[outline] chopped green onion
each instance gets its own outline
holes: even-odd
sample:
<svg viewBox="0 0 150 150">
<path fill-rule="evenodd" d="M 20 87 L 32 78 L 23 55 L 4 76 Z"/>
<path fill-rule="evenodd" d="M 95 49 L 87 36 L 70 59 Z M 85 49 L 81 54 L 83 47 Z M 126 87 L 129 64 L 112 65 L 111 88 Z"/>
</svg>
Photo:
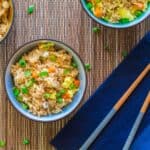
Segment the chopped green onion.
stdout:
<svg viewBox="0 0 150 150">
<path fill-rule="evenodd" d="M 18 88 L 14 87 L 13 90 L 14 97 L 15 95 L 16 97 L 20 94 L 20 90 Z"/>
<path fill-rule="evenodd" d="M 66 93 L 66 91 L 67 90 L 63 89 L 58 92 L 62 95 Z"/>
<path fill-rule="evenodd" d="M 49 75 L 47 71 L 41 71 L 39 75 L 41 77 L 47 77 Z"/>
<path fill-rule="evenodd" d="M 19 61 L 19 65 L 22 67 L 26 67 L 26 62 L 22 57 Z"/>
<path fill-rule="evenodd" d="M 23 103 L 21 104 L 23 109 L 28 110 L 29 108 L 29 106 L 27 104 Z"/>
<path fill-rule="evenodd" d="M 59 92 L 57 93 L 56 94 L 56 98 L 61 98 L 62 96 L 63 95 Z"/>
<path fill-rule="evenodd" d="M 127 57 L 128 53 L 128 51 L 124 50 L 123 52 L 122 50 L 122 55 L 124 58 Z"/>
<path fill-rule="evenodd" d="M 31 71 L 30 70 L 26 70 L 24 73 L 25 77 L 27 77 L 31 76 Z"/>
<path fill-rule="evenodd" d="M 63 99 L 62 98 L 58 98 L 57 101 L 57 103 L 61 104 L 63 101 Z"/>
<path fill-rule="evenodd" d="M 78 66 L 74 60 L 73 60 L 71 64 L 72 67 L 77 68 Z"/>
<path fill-rule="evenodd" d="M 28 88 L 24 86 L 21 88 L 22 93 L 24 94 L 28 94 L 29 92 Z"/>
<path fill-rule="evenodd" d="M 51 94 L 47 93 L 45 93 L 44 96 L 45 99 L 49 99 L 51 96 Z"/>
<path fill-rule="evenodd" d="M 76 88 L 75 84 L 72 83 L 69 88 L 71 90 L 77 89 Z"/>
<path fill-rule="evenodd" d="M 35 80 L 34 78 L 32 79 L 31 79 L 28 81 L 27 82 L 25 85 L 27 88 L 32 86 L 34 84 Z"/>
<path fill-rule="evenodd" d="M 143 13 L 143 11 L 137 10 L 136 12 L 135 10 L 135 15 L 138 17 L 142 15 Z"/>
<path fill-rule="evenodd" d="M 56 62 L 57 58 L 55 55 L 50 55 L 50 59 L 52 62 Z"/>
<path fill-rule="evenodd" d="M 64 75 L 66 75 L 70 73 L 72 71 L 69 69 L 64 69 Z"/>
<path fill-rule="evenodd" d="M 123 18 L 118 21 L 121 23 L 127 23 L 131 21 L 127 18 Z"/>
<path fill-rule="evenodd" d="M 50 42 L 46 43 L 41 43 L 39 46 L 40 49 L 48 50 L 55 45 L 54 43 Z"/>
<path fill-rule="evenodd" d="M 18 96 L 16 97 L 17 101 L 22 102 L 23 98 L 20 96 Z"/>
<path fill-rule="evenodd" d="M 91 10 L 91 9 L 93 6 L 93 4 L 89 2 L 86 4 L 86 5 L 89 10 Z"/>
<path fill-rule="evenodd" d="M 35 9 L 35 5 L 33 4 L 29 6 L 27 10 L 28 14 L 32 14 L 33 13 Z"/>
<path fill-rule="evenodd" d="M 99 33 L 100 32 L 100 28 L 98 27 L 93 27 L 92 30 L 94 33 Z"/>
<path fill-rule="evenodd" d="M 24 139 L 23 142 L 24 146 L 25 145 L 31 144 L 30 143 L 29 139 Z"/>
<path fill-rule="evenodd" d="M 85 64 L 85 67 L 86 71 L 90 71 L 91 69 L 91 65 L 89 64 Z"/>
<path fill-rule="evenodd" d="M 0 141 L 0 148 L 5 147 L 6 143 L 5 141 L 1 140 Z"/>
</svg>

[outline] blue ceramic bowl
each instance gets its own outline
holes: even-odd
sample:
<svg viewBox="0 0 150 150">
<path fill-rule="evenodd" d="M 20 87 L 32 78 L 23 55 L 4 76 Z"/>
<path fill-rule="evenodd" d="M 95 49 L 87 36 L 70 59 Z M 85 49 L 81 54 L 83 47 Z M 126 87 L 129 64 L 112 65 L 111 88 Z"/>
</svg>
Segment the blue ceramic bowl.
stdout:
<svg viewBox="0 0 150 150">
<path fill-rule="evenodd" d="M 100 19 L 94 16 L 92 12 L 87 8 L 86 4 L 86 0 L 80 0 L 83 7 L 85 11 L 90 17 L 98 23 L 108 27 L 115 28 L 127 28 L 135 25 L 141 22 L 149 16 L 150 12 L 150 4 L 148 7 L 146 11 L 144 12 L 143 13 L 143 14 L 132 21 L 127 23 L 112 23 L 105 21 L 102 19 Z"/>
<path fill-rule="evenodd" d="M 16 53 L 13 55 L 8 64 L 5 73 L 5 86 L 8 97 L 13 106 L 22 114 L 28 118 L 32 120 L 45 122 L 54 121 L 63 118 L 68 115 L 75 110 L 76 107 L 78 106 L 82 99 L 84 95 L 86 87 L 86 75 L 83 63 L 80 58 L 75 51 L 73 51 L 70 47 L 63 43 L 58 41 L 46 39 L 47 40 L 38 40 L 27 43 L 18 49 Z M 78 66 L 79 72 L 80 86 L 79 90 L 74 97 L 73 102 L 68 105 L 65 107 L 64 107 L 62 112 L 55 114 L 39 117 L 32 114 L 22 108 L 20 103 L 18 102 L 13 94 L 12 88 L 14 87 L 13 79 L 10 72 L 11 65 L 16 63 L 23 54 L 29 51 L 33 48 L 39 43 L 46 42 L 50 42 L 48 41 L 55 43 L 55 46 L 59 48 L 62 48 L 69 52 L 72 55 Z"/>
</svg>

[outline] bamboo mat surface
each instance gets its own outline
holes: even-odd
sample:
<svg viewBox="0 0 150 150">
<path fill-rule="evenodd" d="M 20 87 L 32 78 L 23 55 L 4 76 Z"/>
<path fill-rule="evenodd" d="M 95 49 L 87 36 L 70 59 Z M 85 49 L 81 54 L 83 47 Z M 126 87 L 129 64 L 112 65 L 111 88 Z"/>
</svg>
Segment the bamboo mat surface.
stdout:
<svg viewBox="0 0 150 150">
<path fill-rule="evenodd" d="M 17 48 L 25 43 L 35 39 L 48 38 L 56 39 L 65 42 L 78 52 L 85 63 L 89 63 L 92 67 L 91 71 L 87 73 L 88 80 L 88 84 L 86 94 L 80 107 L 94 91 L 106 78 L 112 71 L 121 61 L 123 59 L 122 54 L 123 51 L 130 51 L 132 47 L 136 44 L 149 29 L 150 27 L 150 19 L 146 19 L 145 21 L 138 25 L 134 27 L 127 29 L 122 30 L 106 28 L 106 27 L 99 25 L 89 18 L 87 14 L 83 10 L 80 3 L 80 0 L 14 0 L 15 8 L 15 18 L 13 26 L 11 31 L 6 40 L 0 44 L 0 138 L 6 141 L 7 143 L 4 150 L 48 150 L 55 149 L 48 143 L 68 121 L 74 114 L 72 114 L 64 119 L 56 122 L 50 123 L 40 123 L 28 120 L 17 112 L 12 106 L 6 97 L 6 93 L 4 89 L 3 79 L 3 75 L 6 65 L 14 52 L 18 49 Z M 35 4 L 36 10 L 33 14 L 29 15 L 27 13 L 27 9 L 30 4 Z M 100 27 L 100 33 L 93 33 L 91 28 L 96 26 Z M 22 142 L 24 138 L 30 139 L 30 145 L 24 146 Z"/>
</svg>

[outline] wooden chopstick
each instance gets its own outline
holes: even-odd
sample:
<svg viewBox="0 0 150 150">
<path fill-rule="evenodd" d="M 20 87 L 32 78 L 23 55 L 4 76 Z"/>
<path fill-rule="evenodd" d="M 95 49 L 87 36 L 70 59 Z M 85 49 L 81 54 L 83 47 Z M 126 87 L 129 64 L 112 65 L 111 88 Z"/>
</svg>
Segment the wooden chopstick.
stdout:
<svg viewBox="0 0 150 150">
<path fill-rule="evenodd" d="M 140 111 L 133 126 L 127 139 L 123 148 L 123 150 L 129 150 L 130 147 L 134 138 L 139 127 L 146 112 L 150 103 L 150 92 L 149 92 L 143 104 L 143 106 L 142 106 Z"/>
<path fill-rule="evenodd" d="M 132 93 L 135 89 L 140 83 L 144 78 L 146 76 L 150 69 L 150 65 L 149 63 L 137 78 L 131 85 L 129 88 L 118 101 L 113 107 L 111 110 L 106 116 L 103 120 L 93 132 L 84 143 L 80 148 L 80 150 L 87 150 L 90 146 L 95 140 L 97 137 L 110 121 L 117 112 L 121 107 L 127 100 L 128 98 Z"/>
</svg>

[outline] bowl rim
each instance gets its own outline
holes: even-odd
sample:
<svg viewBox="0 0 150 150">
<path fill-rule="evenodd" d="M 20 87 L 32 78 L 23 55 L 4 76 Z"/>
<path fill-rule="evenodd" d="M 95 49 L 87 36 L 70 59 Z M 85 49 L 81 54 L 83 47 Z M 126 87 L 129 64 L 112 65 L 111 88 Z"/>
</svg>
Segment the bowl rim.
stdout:
<svg viewBox="0 0 150 150">
<path fill-rule="evenodd" d="M 13 23 L 14 25 L 15 12 L 15 7 L 14 2 L 15 1 L 11 0 L 12 8 L 13 13 L 12 14 L 12 20 L 8 30 L 5 35 L 2 39 L 1 41 L 0 39 L 0 44 L 7 38 L 9 34 L 12 29 Z"/>
<path fill-rule="evenodd" d="M 61 41 L 49 38 L 40 38 L 42 39 L 38 39 L 32 40 L 23 44 L 24 45 L 19 46 L 16 51 L 12 54 L 8 60 L 8 61 L 5 68 L 3 78 L 4 86 L 4 90 L 6 94 L 8 100 L 15 109 L 18 112 L 24 117 L 30 120 L 37 122 L 42 122 L 44 123 L 53 122 L 63 119 L 68 116 L 70 115 L 77 110 L 78 107 L 81 103 L 85 95 L 87 87 L 87 75 L 85 70 L 84 63 L 79 54 L 71 47 L 67 44 Z M 40 41 L 38 42 L 43 41 L 53 41 L 61 44 L 70 49 L 79 59 L 81 63 L 83 68 L 83 72 L 85 76 L 85 87 L 83 91 L 83 94 L 80 100 L 74 109 L 72 109 L 72 110 L 61 117 L 59 117 L 55 119 L 51 120 L 52 119 L 41 120 L 43 119 L 36 119 L 30 116 L 26 115 L 26 113 L 22 113 L 19 108 L 14 105 L 11 98 L 9 97 L 7 88 L 6 87 L 6 75 L 8 66 L 13 57 L 17 54 L 16 53 L 29 44 L 32 44 L 33 42 L 37 42 Z M 25 53 L 24 51 L 23 53 Z M 40 118 L 39 116 L 38 118 Z"/>
<path fill-rule="evenodd" d="M 150 14 L 150 9 L 149 11 L 147 10 L 145 11 L 145 15 L 142 16 L 144 17 L 142 17 L 137 20 L 136 19 L 126 24 L 120 25 L 122 24 L 112 24 L 108 22 L 104 22 L 104 21 L 94 16 L 89 10 L 86 6 L 84 1 L 86 0 L 80 0 L 81 5 L 83 9 L 89 17 L 97 23 L 103 25 L 103 26 L 112 28 L 117 29 L 122 29 L 129 28 L 133 26 L 137 25 L 142 22 L 147 18 L 148 18 L 148 17 Z"/>
</svg>

